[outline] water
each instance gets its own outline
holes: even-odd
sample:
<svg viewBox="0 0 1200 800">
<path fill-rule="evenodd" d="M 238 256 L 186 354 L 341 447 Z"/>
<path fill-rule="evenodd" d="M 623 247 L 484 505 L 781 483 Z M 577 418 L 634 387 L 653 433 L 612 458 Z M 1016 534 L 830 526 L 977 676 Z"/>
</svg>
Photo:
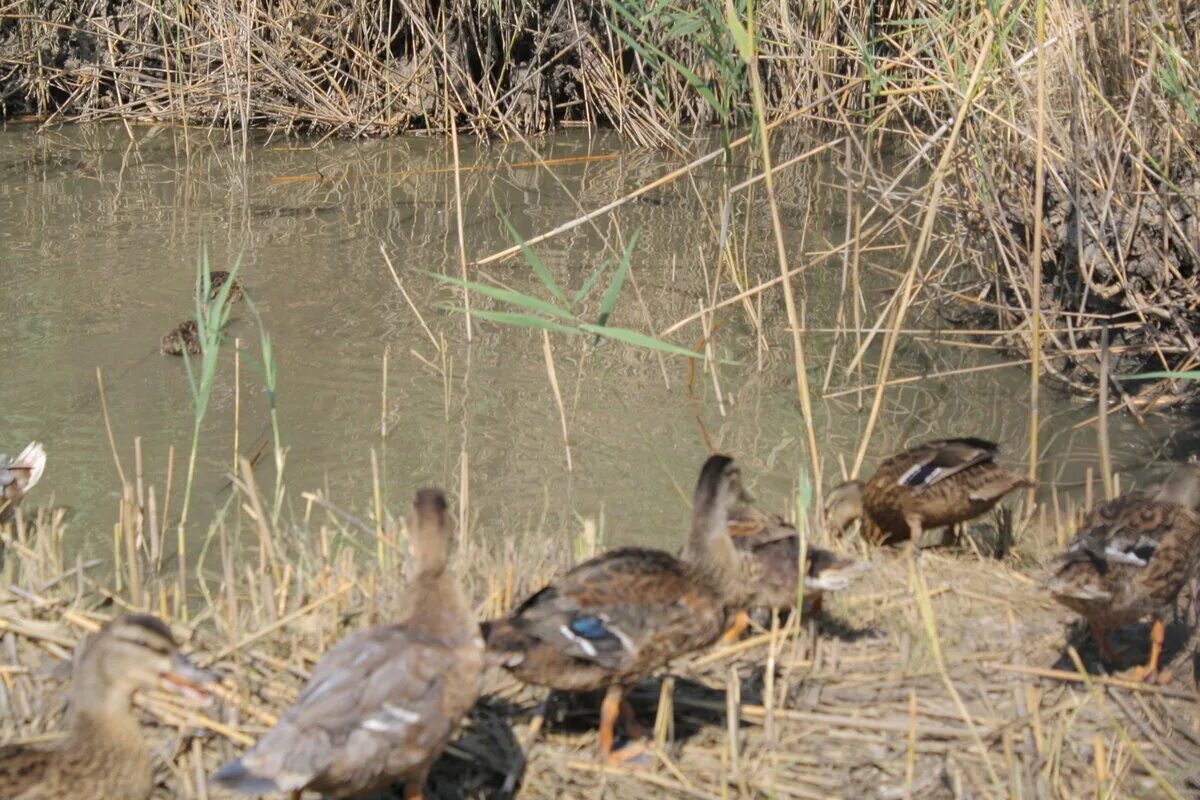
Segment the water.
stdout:
<svg viewBox="0 0 1200 800">
<path fill-rule="evenodd" d="M 218 140 L 156 128 L 66 128 L 39 135 L 31 125 L 13 125 L 0 132 L 0 317 L 4 322 L 1 447 L 12 452 L 34 437 L 45 442 L 51 461 L 36 499 L 69 507 L 72 543 L 87 552 L 107 553 L 120 487 L 96 389 L 96 369 L 103 373 L 113 431 L 124 470 L 134 472 L 133 440 L 141 436 L 146 480 L 164 492 L 170 446 L 175 448 L 172 514 L 177 513 L 193 421 L 185 364 L 157 354 L 158 337 L 189 314 L 198 248 L 205 242 L 215 269 L 240 259 L 245 282 L 277 349 L 278 397 L 291 515 L 304 513 L 300 491 L 322 490 L 338 507 L 371 517 L 372 449 L 378 454 L 386 505 L 399 514 L 419 484 L 469 485 L 470 529 L 486 536 L 572 535 L 581 516 L 602 519 L 606 541 L 673 545 L 685 525 L 690 488 L 709 441 L 739 458 L 751 489 L 765 503 L 783 508 L 807 463 L 782 297 L 774 289 L 761 302 L 766 341 L 758 341 L 740 304 L 718 313 L 719 390 L 707 371 L 689 378 L 689 361 L 555 333 L 550 340 L 567 416 L 573 471 L 568 473 L 560 416 L 549 386 L 541 332 L 478 321 L 469 344 L 462 314 L 438 306 L 461 304 L 460 295 L 428 273 L 460 274 L 452 153 L 445 141 L 429 139 L 320 143 L 258 138 L 245 156 Z M 615 261 L 634 230 L 640 236 L 613 323 L 653 333 L 697 311 L 721 262 L 717 243 L 727 188 L 749 174 L 742 168 L 712 165 L 536 248 L 567 293 L 576 291 L 601 261 Z M 677 154 L 631 151 L 615 136 L 562 133 L 525 146 L 462 142 L 462 195 L 466 254 L 476 259 L 512 244 L 499 210 L 523 236 L 532 236 L 634 189 L 683 163 Z M 916 438 L 972 433 L 1002 441 L 1007 462 L 1021 464 L 1029 441 L 1027 369 L 1005 366 L 891 389 L 867 463 Z M 238 409 L 241 450 L 249 454 L 270 430 L 254 319 L 243 302 L 227 334 L 244 342 L 238 403 L 231 352 L 226 353 L 201 439 L 192 536 L 225 498 Z M 796 284 L 809 326 L 834 327 L 842 298 L 842 260 L 805 256 L 840 243 L 845 224 L 844 199 L 834 172 L 792 169 L 779 177 L 786 238 L 794 261 L 812 257 L 814 265 Z M 825 482 L 853 459 L 871 397 L 820 397 L 834 336 L 812 333 L 806 339 Z M 1053 391 L 1043 392 L 1044 478 L 1077 483 L 1097 454 L 1086 406 Z M 898 377 L 1001 364 L 992 351 L 946 343 L 959 337 L 932 334 L 903 342 L 892 374 Z M 761 194 L 733 205 L 734 242 L 755 283 L 778 272 Z M 1164 429 L 1144 430 L 1122 417 L 1112 420 L 1118 467 L 1135 470 L 1163 454 Z M 518 258 L 473 271 L 471 276 L 548 298 L 527 263 Z M 858 376 L 842 374 L 854 341 L 842 338 L 829 393 L 857 385 Z M 893 279 L 872 271 L 863 278 L 869 304 L 882 304 Z M 899 249 L 865 253 L 864 266 L 898 268 Z M 697 321 L 667 338 L 694 347 L 703 333 Z M 419 316 L 396 288 L 380 249 L 386 250 Z M 782 145 L 779 161 L 812 145 L 799 137 Z M 585 319 L 593 320 L 607 276 L 585 303 Z M 256 468 L 264 487 L 276 480 L 269 455 Z M 913 327 L 938 327 L 933 314 L 912 317 Z M 870 351 L 864 380 L 871 382 L 877 353 Z M 803 237 L 808 198 L 815 212 Z M 555 160 L 551 171 L 528 163 Z"/>
</svg>

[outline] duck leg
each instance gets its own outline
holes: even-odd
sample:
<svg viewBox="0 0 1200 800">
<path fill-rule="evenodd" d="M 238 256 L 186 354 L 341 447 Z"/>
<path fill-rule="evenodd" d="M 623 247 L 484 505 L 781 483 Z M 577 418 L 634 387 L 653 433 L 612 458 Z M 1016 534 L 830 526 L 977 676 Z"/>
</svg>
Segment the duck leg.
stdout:
<svg viewBox="0 0 1200 800">
<path fill-rule="evenodd" d="M 632 705 L 627 699 L 622 698 L 619 708 L 619 720 L 627 735 L 631 739 L 642 739 L 647 738 L 650 734 L 650 729 L 639 723 Z"/>
<path fill-rule="evenodd" d="M 750 618 L 748 612 L 743 609 L 737 612 L 733 622 L 722 635 L 718 641 L 722 644 L 730 644 L 737 641 L 744 632 L 749 626 Z"/>
<path fill-rule="evenodd" d="M 905 516 L 905 520 L 908 526 L 910 535 L 909 540 L 914 548 L 918 548 L 920 539 L 923 533 L 923 521 L 920 515 L 912 514 Z"/>
<path fill-rule="evenodd" d="M 1162 650 L 1165 639 L 1165 624 L 1163 620 L 1155 617 L 1151 630 L 1151 647 L 1149 659 L 1147 664 L 1129 670 L 1122 676 L 1134 681 L 1154 681 L 1162 683 L 1168 682 L 1171 677 L 1170 672 L 1159 674 L 1159 664 Z"/>
<path fill-rule="evenodd" d="M 403 796 L 405 800 L 422 800 L 423 794 L 423 789 L 425 782 L 426 776 L 424 773 L 411 777 L 405 780 Z"/>
<path fill-rule="evenodd" d="M 1109 643 L 1107 629 L 1100 626 L 1095 623 L 1089 623 L 1100 654 L 1102 661 L 1106 664 L 1114 662 L 1116 658 L 1116 654 Z"/>
<path fill-rule="evenodd" d="M 613 760 L 614 729 L 619 715 L 622 702 L 623 690 L 620 685 L 610 685 L 606 691 L 600 710 L 599 737 L 599 746 L 601 759 L 609 763 Z"/>
<path fill-rule="evenodd" d="M 624 686 L 614 685 L 608 688 L 601 705 L 599 739 L 600 757 L 607 765 L 640 767 L 642 757 L 646 755 L 646 740 L 636 738 L 617 750 L 613 749 L 616 722 L 626 716 L 623 707 L 627 704 L 623 702 Z M 628 706 L 628 714 L 632 717 L 632 707 Z"/>
</svg>

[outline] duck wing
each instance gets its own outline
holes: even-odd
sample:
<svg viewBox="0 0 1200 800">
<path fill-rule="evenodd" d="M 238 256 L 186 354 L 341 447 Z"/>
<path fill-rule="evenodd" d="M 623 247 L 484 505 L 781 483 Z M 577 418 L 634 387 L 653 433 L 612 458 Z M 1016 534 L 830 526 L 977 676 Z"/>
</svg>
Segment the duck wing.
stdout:
<svg viewBox="0 0 1200 800">
<path fill-rule="evenodd" d="M 12 516 L 13 509 L 20 503 L 21 498 L 39 482 L 44 472 L 46 463 L 46 453 L 42 445 L 35 441 L 26 446 L 18 456 L 11 460 L 0 453 L 0 524 Z"/>
<path fill-rule="evenodd" d="M 667 638 L 705 638 L 712 627 L 712 639 L 720 634 L 720 621 L 715 619 L 712 599 L 706 595 L 706 588 L 693 579 L 688 565 L 670 554 L 653 549 L 631 547 L 614 550 L 579 565 L 526 600 L 508 620 L 514 628 L 572 657 L 590 661 L 615 672 L 629 669 L 638 664 L 645 648 Z"/>
<path fill-rule="evenodd" d="M 915 488 L 922 490 L 979 464 L 993 461 L 999 448 L 995 443 L 977 438 L 969 437 L 932 441 L 909 451 L 912 462 L 897 480 L 898 485 Z"/>
<path fill-rule="evenodd" d="M 459 660 L 456 650 L 442 641 L 397 625 L 380 627 L 349 636 L 323 656 L 295 704 L 263 738 L 238 760 L 221 768 L 212 778 L 237 791 L 249 794 L 298 790 L 308 787 L 339 786 L 362 792 L 391 782 L 404 772 L 437 755 L 452 731 L 460 712 L 447 695 L 469 695 L 472 702 L 478 691 L 478 677 L 473 687 L 448 686 Z"/>
</svg>

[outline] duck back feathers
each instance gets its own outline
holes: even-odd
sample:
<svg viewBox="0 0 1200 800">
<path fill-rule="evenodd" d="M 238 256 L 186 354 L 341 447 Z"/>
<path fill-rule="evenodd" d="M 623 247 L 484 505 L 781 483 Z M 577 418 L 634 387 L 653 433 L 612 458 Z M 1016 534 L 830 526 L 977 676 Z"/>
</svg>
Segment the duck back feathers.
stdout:
<svg viewBox="0 0 1200 800">
<path fill-rule="evenodd" d="M 479 694 L 483 664 L 483 643 L 455 578 L 446 568 L 446 502 L 440 490 L 422 490 L 414 501 L 410 576 L 404 610 L 398 623 L 372 628 L 347 637 L 322 657 L 293 707 L 241 758 L 224 766 L 213 775 L 213 780 L 243 794 L 310 789 L 334 798 L 354 797 L 403 781 L 418 790 L 461 718 L 474 704 Z"/>
<path fill-rule="evenodd" d="M 483 630 L 490 650 L 522 681 L 569 691 L 583 691 L 638 679 L 663 665 L 675 655 L 707 645 L 719 637 L 724 625 L 724 608 L 715 593 L 691 565 L 667 553 L 649 548 L 627 547 L 614 550 L 576 566 L 524 601 L 508 619 L 484 623 Z"/>
<path fill-rule="evenodd" d="M 1200 564 L 1200 517 L 1194 509 L 1170 501 L 1178 487 L 1170 482 L 1154 493 L 1130 493 L 1098 506 L 1089 513 L 1061 557 L 1046 587 L 1058 601 L 1106 629 L 1134 623 L 1147 614 L 1160 612 L 1173 603 L 1183 586 Z"/>
<path fill-rule="evenodd" d="M 730 517 L 729 530 L 742 562 L 743 602 L 747 608 L 792 608 L 800 595 L 799 536 L 794 527 L 784 522 L 781 517 L 748 507 L 736 510 Z M 806 612 L 824 591 L 835 591 L 845 588 L 853 577 L 869 567 L 869 563 L 840 555 L 832 551 L 810 545 L 807 549 L 804 573 L 804 603 Z"/>
<path fill-rule="evenodd" d="M 322 658 L 295 704 L 249 752 L 214 773 L 213 780 L 243 794 L 310 789 L 338 799 L 388 787 L 399 778 L 413 774 L 423 780 L 459 721 L 476 699 L 483 657 L 398 624 L 364 631 L 345 638 Z"/>
<path fill-rule="evenodd" d="M 930 441 L 886 459 L 862 488 L 861 502 L 867 536 L 878 543 L 894 543 L 911 538 L 909 519 L 919 519 L 923 529 L 951 526 L 974 518 L 988 511 L 1004 496 L 1015 489 L 1033 485 L 1025 477 L 996 463 L 997 446 L 989 441 L 972 437 Z"/>
</svg>

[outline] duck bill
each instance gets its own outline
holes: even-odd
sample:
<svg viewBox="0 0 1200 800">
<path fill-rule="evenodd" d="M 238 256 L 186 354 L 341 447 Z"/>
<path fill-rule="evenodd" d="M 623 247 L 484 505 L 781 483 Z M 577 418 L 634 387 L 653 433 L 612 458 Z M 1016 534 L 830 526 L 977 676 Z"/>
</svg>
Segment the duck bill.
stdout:
<svg viewBox="0 0 1200 800">
<path fill-rule="evenodd" d="M 161 676 L 160 683 L 164 690 L 180 696 L 200 706 L 206 706 L 212 699 L 203 687 L 207 684 L 219 682 L 219 675 L 215 672 L 198 667 L 187 656 L 177 652 L 172 657 L 171 669 Z"/>
</svg>

